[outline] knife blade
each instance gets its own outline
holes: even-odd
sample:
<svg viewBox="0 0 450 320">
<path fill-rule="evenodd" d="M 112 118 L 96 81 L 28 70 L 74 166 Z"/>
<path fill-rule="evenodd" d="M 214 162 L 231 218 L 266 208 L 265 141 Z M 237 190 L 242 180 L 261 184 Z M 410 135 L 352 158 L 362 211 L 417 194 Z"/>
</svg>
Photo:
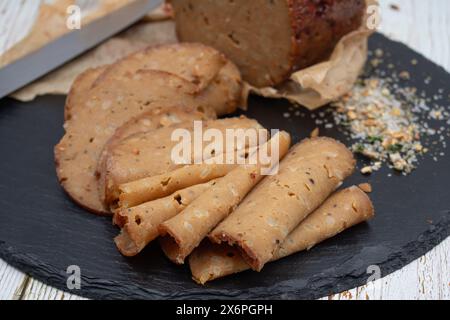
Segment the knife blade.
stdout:
<svg viewBox="0 0 450 320">
<path fill-rule="evenodd" d="M 39 49 L 8 65 L 0 69 L 0 99 L 19 89 L 53 70 L 88 50 L 115 34 L 125 29 L 139 20 L 158 5 L 162 3 L 162 0 L 136 0 L 103 17 L 99 18 L 77 30 L 72 31 L 58 38 Z"/>
</svg>

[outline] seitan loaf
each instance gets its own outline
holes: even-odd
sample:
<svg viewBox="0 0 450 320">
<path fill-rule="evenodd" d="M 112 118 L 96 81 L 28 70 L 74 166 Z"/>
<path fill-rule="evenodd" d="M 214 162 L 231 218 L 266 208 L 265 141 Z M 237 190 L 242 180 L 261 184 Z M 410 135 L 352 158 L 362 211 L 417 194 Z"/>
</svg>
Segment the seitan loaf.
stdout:
<svg viewBox="0 0 450 320">
<path fill-rule="evenodd" d="M 257 87 L 273 86 L 279 84 L 288 78 L 292 72 L 305 68 L 328 58 L 337 43 L 343 36 L 360 27 L 365 7 L 365 0 L 252 0 L 236 0 L 232 1 L 224 0 L 211 1 L 207 0 L 171 0 L 174 10 L 178 37 L 181 41 L 192 42 L 199 42 L 212 46 L 224 53 L 237 64 L 242 73 L 244 80 Z"/>
</svg>

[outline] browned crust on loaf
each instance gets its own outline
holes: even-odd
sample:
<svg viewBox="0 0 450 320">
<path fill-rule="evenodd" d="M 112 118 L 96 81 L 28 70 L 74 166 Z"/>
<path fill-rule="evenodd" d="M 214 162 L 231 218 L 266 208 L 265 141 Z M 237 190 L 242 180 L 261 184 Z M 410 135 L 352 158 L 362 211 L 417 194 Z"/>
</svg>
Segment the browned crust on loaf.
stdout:
<svg viewBox="0 0 450 320">
<path fill-rule="evenodd" d="M 347 34 L 357 29 L 361 26 L 363 16 L 366 5 L 364 0 L 287 0 L 292 31 L 293 31 L 292 44 L 291 64 L 292 68 L 285 78 L 287 79 L 291 73 L 327 59 L 340 39 Z"/>
</svg>

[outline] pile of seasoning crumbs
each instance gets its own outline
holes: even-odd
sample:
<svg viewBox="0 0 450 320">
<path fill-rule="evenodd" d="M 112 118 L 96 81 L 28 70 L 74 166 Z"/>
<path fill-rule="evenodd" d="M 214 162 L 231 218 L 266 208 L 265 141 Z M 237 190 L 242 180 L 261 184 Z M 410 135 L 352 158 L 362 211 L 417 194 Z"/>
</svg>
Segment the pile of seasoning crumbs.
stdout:
<svg viewBox="0 0 450 320">
<path fill-rule="evenodd" d="M 414 75 L 407 71 L 401 69 L 393 63 L 391 54 L 379 48 L 368 53 L 369 59 L 363 74 L 360 78 L 351 92 L 327 108 L 314 112 L 303 111 L 293 106 L 283 115 L 290 121 L 292 116 L 300 118 L 309 117 L 317 127 L 310 135 L 317 136 L 319 128 L 326 135 L 328 130 L 335 128 L 354 142 L 352 148 L 357 153 L 361 154 L 369 161 L 369 165 L 361 169 L 362 174 L 370 174 L 381 169 L 384 163 L 401 174 L 406 175 L 416 168 L 425 155 L 437 162 L 440 158 L 445 156 L 447 147 L 446 141 L 450 135 L 450 97 L 444 88 L 433 88 L 429 86 L 433 79 L 427 75 L 422 79 L 416 79 Z M 422 81 L 429 89 L 422 91 L 407 85 L 412 78 L 415 82 Z M 418 66 L 420 61 L 413 59 L 409 63 L 411 68 Z"/>
<path fill-rule="evenodd" d="M 439 143 L 442 150 L 446 148 L 444 135 L 449 133 L 450 113 L 444 108 L 433 103 L 443 97 L 437 95 L 432 98 L 426 98 L 424 93 L 418 93 L 416 89 L 399 85 L 399 81 L 411 79 L 408 71 L 394 72 L 389 77 L 372 72 L 372 77 L 362 77 L 354 87 L 352 91 L 333 104 L 333 117 L 337 126 L 355 142 L 352 147 L 353 151 L 364 156 L 370 160 L 370 165 L 361 169 L 361 173 L 368 174 L 379 170 L 385 162 L 393 169 L 406 175 L 417 167 L 421 155 L 430 152 L 430 145 L 434 148 Z M 381 63 L 383 54 L 382 50 L 376 50 L 371 65 L 375 68 Z M 432 127 L 429 123 L 431 121 L 438 121 L 443 123 L 437 129 Z M 440 151 L 432 155 L 434 160 L 438 161 L 438 156 L 445 156 L 444 152 Z M 411 61 L 411 65 L 416 65 L 418 61 Z M 443 89 L 438 91 L 443 94 Z M 425 83 L 430 80 L 424 79 Z"/>
</svg>

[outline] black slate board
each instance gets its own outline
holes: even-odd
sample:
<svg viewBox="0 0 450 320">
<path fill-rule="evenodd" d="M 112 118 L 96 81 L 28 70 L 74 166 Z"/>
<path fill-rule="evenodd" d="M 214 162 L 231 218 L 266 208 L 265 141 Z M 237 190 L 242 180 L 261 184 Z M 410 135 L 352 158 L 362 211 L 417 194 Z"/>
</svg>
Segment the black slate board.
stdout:
<svg viewBox="0 0 450 320">
<path fill-rule="evenodd" d="M 64 133 L 62 128 L 64 96 L 46 96 L 29 103 L 20 103 L 11 99 L 0 100 L 0 257 L 21 270 L 46 283 L 66 291 L 66 270 L 69 265 L 78 265 L 81 269 L 82 289 L 71 292 L 90 298 L 255 298 L 267 299 L 316 298 L 349 289 L 364 284 L 369 276 L 366 272 L 368 265 L 378 265 L 384 277 L 424 254 L 450 235 L 450 153 L 436 162 L 425 156 L 418 170 L 406 177 L 395 175 L 387 177 L 392 170 L 385 168 L 368 179 L 357 172 L 345 185 L 369 181 L 375 189 L 371 195 L 377 211 L 376 219 L 367 224 L 359 225 L 305 253 L 301 253 L 267 265 L 261 273 L 246 272 L 214 282 L 203 288 L 191 281 L 188 268 L 175 266 L 166 260 L 156 245 L 149 246 L 138 258 L 130 259 L 122 257 L 115 248 L 112 239 L 118 232 L 111 224 L 110 219 L 94 216 L 77 207 L 63 192 L 57 182 L 53 161 L 53 147 Z M 395 66 L 412 74 L 411 84 L 426 91 L 427 95 L 434 95 L 438 88 L 443 88 L 445 100 L 435 102 L 448 106 L 450 76 L 445 71 L 403 45 L 376 34 L 370 41 L 371 49 L 382 48 Z M 283 117 L 290 107 L 288 102 L 253 97 L 247 115 L 261 121 L 267 127 L 285 129 L 292 133 L 295 141 L 307 136 L 315 126 L 308 111 L 302 110 L 306 117 Z M 337 129 L 322 129 L 321 133 L 349 142 Z M 431 75 L 431 84 L 425 85 L 423 79 Z M 418 59 L 418 65 L 412 68 L 411 59 Z M 364 164 L 360 158 L 359 166 Z"/>
</svg>

